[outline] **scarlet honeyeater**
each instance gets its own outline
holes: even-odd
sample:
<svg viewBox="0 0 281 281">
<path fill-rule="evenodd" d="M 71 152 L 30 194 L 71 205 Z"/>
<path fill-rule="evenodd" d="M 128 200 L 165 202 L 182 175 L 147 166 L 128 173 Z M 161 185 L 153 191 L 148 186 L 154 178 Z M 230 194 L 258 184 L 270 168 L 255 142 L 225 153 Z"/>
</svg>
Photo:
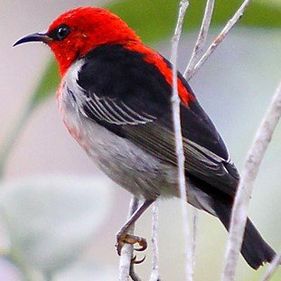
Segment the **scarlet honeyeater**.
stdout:
<svg viewBox="0 0 281 281">
<path fill-rule="evenodd" d="M 132 237 L 126 233 L 131 223 L 136 221 L 143 212 L 160 196 L 166 197 L 179 196 L 177 173 L 177 161 L 171 108 L 172 78 L 171 63 L 157 52 L 144 45 L 138 36 L 119 17 L 104 9 L 89 7 L 84 7 L 71 10 L 61 15 L 51 24 L 46 33 L 37 33 L 26 36 L 15 43 L 15 45 L 36 40 L 47 44 L 53 52 L 60 69 L 61 81 L 57 96 L 58 105 L 64 122 L 70 133 L 96 163 L 100 169 L 122 187 L 144 200 L 143 204 L 120 231 L 118 236 L 119 252 L 124 242 L 133 243 L 139 242 L 145 248 L 145 240 L 139 237 Z M 190 204 L 215 216 L 228 228 L 234 198 L 239 180 L 239 174 L 231 159 L 224 143 L 212 122 L 199 104 L 192 90 L 182 75 L 178 72 L 178 90 L 181 101 L 180 110 L 184 150 L 186 160 L 185 173 L 189 189 L 187 200 Z M 250 266 L 256 269 L 265 262 L 270 262 L 276 254 L 263 239 L 249 219 L 247 221 L 241 253 Z"/>
</svg>

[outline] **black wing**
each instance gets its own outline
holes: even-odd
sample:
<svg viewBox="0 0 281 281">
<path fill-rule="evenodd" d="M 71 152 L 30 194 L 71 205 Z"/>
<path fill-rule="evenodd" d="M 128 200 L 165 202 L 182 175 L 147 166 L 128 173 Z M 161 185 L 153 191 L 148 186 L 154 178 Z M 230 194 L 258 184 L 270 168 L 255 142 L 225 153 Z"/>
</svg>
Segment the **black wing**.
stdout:
<svg viewBox="0 0 281 281">
<path fill-rule="evenodd" d="M 78 82 L 85 94 L 85 102 L 83 106 L 83 111 L 86 116 L 120 136 L 126 138 L 151 154 L 166 162 L 176 166 L 177 160 L 175 152 L 175 143 L 173 130 L 172 113 L 170 100 L 171 94 L 171 87 L 153 64 L 145 62 L 141 53 L 133 52 L 126 49 L 119 45 L 104 46 L 94 49 L 85 59 L 85 63 L 79 73 Z M 212 122 L 194 97 L 188 107 L 181 105 L 182 132 L 184 139 L 184 149 L 186 160 L 186 174 L 196 178 L 232 197 L 235 193 L 239 177 L 237 170 L 230 160 L 226 147 Z M 192 91 L 183 77 L 179 74 L 181 80 L 191 94 Z"/>
</svg>

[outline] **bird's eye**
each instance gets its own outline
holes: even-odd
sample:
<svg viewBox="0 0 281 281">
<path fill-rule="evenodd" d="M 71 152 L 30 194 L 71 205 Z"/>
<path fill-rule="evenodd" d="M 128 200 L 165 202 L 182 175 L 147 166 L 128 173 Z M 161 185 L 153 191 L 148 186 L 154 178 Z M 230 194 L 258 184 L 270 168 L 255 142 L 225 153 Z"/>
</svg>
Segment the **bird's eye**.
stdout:
<svg viewBox="0 0 281 281">
<path fill-rule="evenodd" d="M 69 26 L 68 26 L 64 24 L 62 25 L 61 25 L 50 33 L 49 36 L 50 37 L 55 40 L 60 41 L 64 39 L 69 35 L 70 31 L 70 30 Z"/>
</svg>

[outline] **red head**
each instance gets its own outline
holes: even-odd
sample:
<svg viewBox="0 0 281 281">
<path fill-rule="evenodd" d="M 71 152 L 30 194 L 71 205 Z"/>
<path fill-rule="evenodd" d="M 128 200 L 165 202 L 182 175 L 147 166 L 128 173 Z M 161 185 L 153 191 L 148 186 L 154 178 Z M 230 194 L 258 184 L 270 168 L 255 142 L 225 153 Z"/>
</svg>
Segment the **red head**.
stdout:
<svg viewBox="0 0 281 281">
<path fill-rule="evenodd" d="M 16 42 L 15 45 L 32 41 L 40 41 L 46 43 L 52 49 L 59 64 L 60 72 L 63 75 L 70 65 L 77 59 L 82 57 L 92 49 L 100 45 L 105 44 L 118 43 L 122 44 L 133 41 L 139 42 L 140 40 L 131 28 L 130 29 L 126 23 L 117 16 L 106 10 L 101 8 L 87 7 L 83 7 L 79 8 L 76 8 L 61 15 L 49 26 L 47 33 L 36 33 L 25 37 Z"/>
</svg>

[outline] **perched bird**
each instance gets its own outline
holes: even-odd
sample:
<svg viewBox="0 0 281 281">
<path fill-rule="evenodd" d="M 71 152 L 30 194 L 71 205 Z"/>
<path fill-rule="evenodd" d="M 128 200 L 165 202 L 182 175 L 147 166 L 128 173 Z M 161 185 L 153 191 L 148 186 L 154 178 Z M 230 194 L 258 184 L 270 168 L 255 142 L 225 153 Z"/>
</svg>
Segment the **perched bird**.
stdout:
<svg viewBox="0 0 281 281">
<path fill-rule="evenodd" d="M 47 32 L 28 35 L 17 41 L 14 45 L 34 41 L 43 42 L 51 48 L 59 66 L 61 77 L 61 83 L 57 93 L 58 106 L 65 124 L 70 133 L 97 164 L 100 169 L 118 184 L 140 198 L 144 199 L 144 202 L 123 227 L 117 236 L 119 252 L 124 243 L 139 243 L 144 250 L 146 243 L 143 238 L 126 234 L 129 226 L 138 219 L 145 210 L 160 196 L 166 197 L 179 196 L 177 173 L 177 163 L 171 105 L 172 81 L 172 64 L 157 52 L 146 46 L 131 28 L 121 19 L 106 9 L 90 7 L 81 7 L 69 11 L 59 16 L 49 27 Z M 180 110 L 184 150 L 186 161 L 185 174 L 188 187 L 187 202 L 217 217 L 228 230 L 233 202 L 239 180 L 239 174 L 231 159 L 224 143 L 212 122 L 200 105 L 191 88 L 181 74 L 178 72 L 178 90 L 181 101 Z M 250 266 L 256 269 L 264 263 L 272 261 L 275 253 L 263 239 L 250 220 L 248 218 L 241 253 Z"/>
</svg>

